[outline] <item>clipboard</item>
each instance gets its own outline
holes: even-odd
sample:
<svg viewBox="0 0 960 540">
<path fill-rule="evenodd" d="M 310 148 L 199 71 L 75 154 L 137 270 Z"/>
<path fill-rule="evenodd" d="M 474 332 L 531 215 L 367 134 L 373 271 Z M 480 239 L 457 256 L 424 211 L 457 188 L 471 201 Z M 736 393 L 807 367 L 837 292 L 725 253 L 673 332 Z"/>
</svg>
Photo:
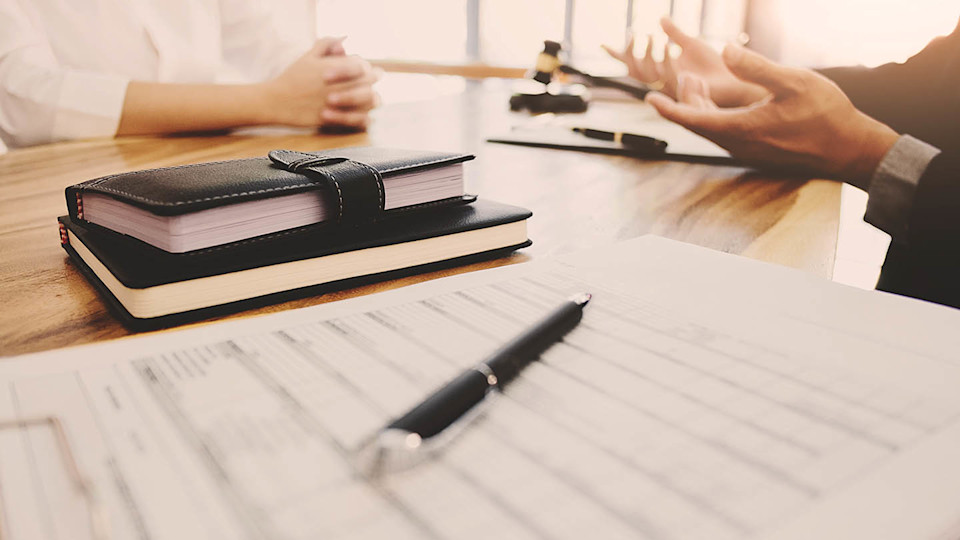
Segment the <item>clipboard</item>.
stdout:
<svg viewBox="0 0 960 540">
<path fill-rule="evenodd" d="M 526 128 L 517 129 L 505 134 L 487 139 L 487 142 L 511 145 L 630 157 L 640 159 L 681 161 L 686 162 L 719 165 L 742 166 L 743 164 L 732 157 L 725 151 L 714 151 L 705 145 L 705 151 L 698 152 L 687 145 L 678 146 L 667 138 L 668 145 L 665 153 L 652 154 L 643 152 L 616 142 L 592 139 L 562 128 L 545 127 L 532 129 Z M 648 135 L 641 132 L 637 134 Z"/>
<path fill-rule="evenodd" d="M 635 102 L 592 102 L 589 110 L 582 114 L 561 114 L 547 113 L 529 117 L 523 117 L 508 131 L 487 138 L 487 142 L 494 143 L 630 157 L 640 159 L 667 160 L 730 166 L 747 166 L 742 162 L 735 159 L 724 149 L 711 141 L 659 116 L 651 106 Z M 574 127 L 635 134 L 656 138 L 667 142 L 666 152 L 650 155 L 616 142 L 594 139 L 572 131 Z"/>
</svg>

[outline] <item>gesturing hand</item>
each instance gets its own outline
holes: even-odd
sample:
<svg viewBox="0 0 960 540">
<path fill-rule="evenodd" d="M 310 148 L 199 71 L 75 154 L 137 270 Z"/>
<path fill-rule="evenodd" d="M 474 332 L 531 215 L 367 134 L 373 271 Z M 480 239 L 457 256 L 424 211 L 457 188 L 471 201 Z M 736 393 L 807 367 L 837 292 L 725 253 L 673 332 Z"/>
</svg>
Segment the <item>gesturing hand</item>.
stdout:
<svg viewBox="0 0 960 540">
<path fill-rule="evenodd" d="M 710 139 L 745 161 L 763 165 L 792 166 L 845 181 L 866 189 L 874 170 L 899 136 L 892 129 L 860 112 L 833 82 L 809 70 L 781 66 L 738 46 L 731 45 L 724 50 L 722 60 L 731 73 L 741 80 L 759 85 L 769 91 L 769 96 L 758 102 L 741 108 L 719 109 L 711 98 L 711 89 L 706 80 L 693 74 L 680 74 L 677 95 L 679 103 L 661 93 L 650 93 L 647 99 L 664 117 Z"/>
<path fill-rule="evenodd" d="M 631 37 L 623 51 L 618 51 L 606 46 L 602 46 L 609 54 L 626 65 L 630 76 L 644 83 L 663 83 L 662 92 L 672 97 L 677 97 L 677 73 L 682 72 L 692 73 L 705 80 L 712 90 L 713 98 L 718 105 L 725 107 L 744 106 L 764 98 L 768 93 L 763 87 L 743 81 L 730 72 L 717 52 L 704 41 L 684 33 L 667 17 L 661 19 L 660 24 L 670 40 L 681 48 L 681 54 L 675 59 L 671 57 L 669 43 L 664 49 L 662 62 L 656 61 L 653 56 L 653 37 L 648 37 L 645 53 L 641 59 L 634 55 L 635 40 Z"/>
<path fill-rule="evenodd" d="M 376 107 L 379 99 L 372 86 L 379 77 L 367 61 L 355 56 L 346 56 L 341 43 L 342 39 L 324 38 L 317 41 L 312 49 L 298 59 L 277 77 L 265 84 L 268 107 L 273 113 L 272 122 L 283 124 L 301 126 L 338 125 L 360 128 L 367 126 L 370 110 Z"/>
<path fill-rule="evenodd" d="M 663 71 L 668 69 L 670 60 L 668 50 L 664 50 L 665 60 L 663 65 L 653 58 L 653 35 L 648 36 L 645 52 L 643 58 L 637 58 L 635 54 L 635 38 L 632 34 L 622 52 L 605 45 L 600 45 L 609 55 L 625 64 L 628 69 L 628 75 L 633 78 L 645 83 L 650 84 L 661 82 L 667 85 Z M 671 90 L 670 95 L 674 95 Z"/>
</svg>

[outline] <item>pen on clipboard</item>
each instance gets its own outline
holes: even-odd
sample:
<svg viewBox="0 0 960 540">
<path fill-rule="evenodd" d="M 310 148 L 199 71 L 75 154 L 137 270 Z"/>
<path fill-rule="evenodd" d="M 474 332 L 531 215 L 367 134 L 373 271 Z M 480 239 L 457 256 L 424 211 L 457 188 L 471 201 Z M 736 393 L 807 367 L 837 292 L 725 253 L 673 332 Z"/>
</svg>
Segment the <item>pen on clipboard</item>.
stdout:
<svg viewBox="0 0 960 540">
<path fill-rule="evenodd" d="M 592 297 L 589 293 L 581 293 L 570 298 L 481 362 L 453 379 L 408 412 L 391 422 L 381 433 L 384 440 L 397 441 L 408 449 L 416 449 L 424 441 L 439 434 L 486 398 L 489 391 L 501 389 L 518 375 L 522 369 L 538 358 L 544 351 L 559 340 L 580 322 L 584 307 Z"/>
<path fill-rule="evenodd" d="M 589 138 L 610 141 L 621 144 L 625 147 L 646 153 L 653 154 L 660 154 L 665 152 L 668 143 L 662 140 L 647 136 L 628 133 L 614 132 L 578 127 L 573 127 L 572 131 L 579 133 Z"/>
</svg>

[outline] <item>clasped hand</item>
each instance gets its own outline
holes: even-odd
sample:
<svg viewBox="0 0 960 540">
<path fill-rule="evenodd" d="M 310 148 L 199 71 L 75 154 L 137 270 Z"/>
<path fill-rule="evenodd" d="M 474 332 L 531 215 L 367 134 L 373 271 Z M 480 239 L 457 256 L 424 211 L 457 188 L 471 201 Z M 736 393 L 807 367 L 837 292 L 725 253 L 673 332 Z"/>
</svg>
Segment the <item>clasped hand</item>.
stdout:
<svg viewBox="0 0 960 540">
<path fill-rule="evenodd" d="M 263 84 L 268 100 L 267 110 L 272 114 L 271 123 L 299 126 L 337 125 L 363 129 L 368 124 L 370 110 L 377 106 L 379 99 L 372 86 L 380 76 L 368 62 L 359 57 L 345 55 L 341 39 L 324 38 L 317 41 L 313 48 L 294 62 L 276 78 Z"/>
</svg>

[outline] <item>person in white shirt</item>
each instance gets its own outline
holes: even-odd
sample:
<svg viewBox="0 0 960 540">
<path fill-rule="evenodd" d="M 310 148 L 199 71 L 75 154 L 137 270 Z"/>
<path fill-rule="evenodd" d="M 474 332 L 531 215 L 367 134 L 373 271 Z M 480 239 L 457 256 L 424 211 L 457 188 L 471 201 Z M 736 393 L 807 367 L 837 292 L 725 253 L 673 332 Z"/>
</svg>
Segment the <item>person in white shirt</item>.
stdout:
<svg viewBox="0 0 960 540">
<path fill-rule="evenodd" d="M 340 38 L 321 38 L 311 48 L 277 25 L 269 3 L 256 0 L 0 0 L 0 141 L 11 148 L 69 139 L 224 129 L 243 126 L 268 125 L 365 127 L 377 97 L 372 87 L 377 75 L 366 60 L 346 55 Z"/>
</svg>

